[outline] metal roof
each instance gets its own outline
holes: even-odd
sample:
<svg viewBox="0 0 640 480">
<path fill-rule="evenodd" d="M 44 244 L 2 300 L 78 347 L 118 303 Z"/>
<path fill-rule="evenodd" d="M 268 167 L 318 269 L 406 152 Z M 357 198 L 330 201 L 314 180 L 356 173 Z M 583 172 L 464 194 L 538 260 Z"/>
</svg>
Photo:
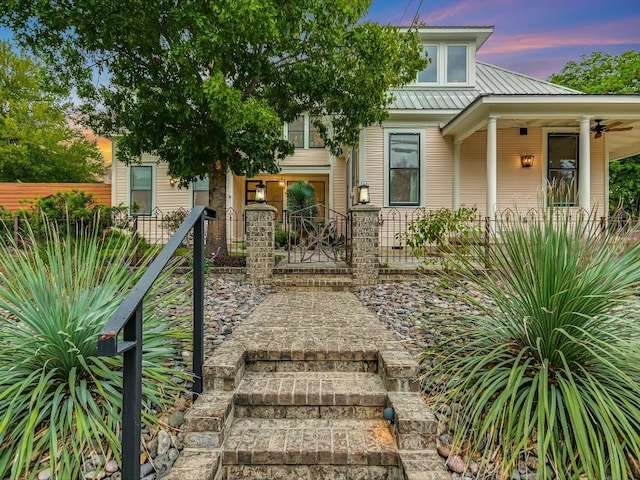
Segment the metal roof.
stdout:
<svg viewBox="0 0 640 480">
<path fill-rule="evenodd" d="M 581 95 L 581 92 L 557 85 L 519 73 L 481 62 L 476 62 L 476 87 L 449 87 L 412 85 L 392 90 L 394 98 L 389 108 L 393 110 L 461 110 L 465 108 L 481 95 Z"/>
</svg>

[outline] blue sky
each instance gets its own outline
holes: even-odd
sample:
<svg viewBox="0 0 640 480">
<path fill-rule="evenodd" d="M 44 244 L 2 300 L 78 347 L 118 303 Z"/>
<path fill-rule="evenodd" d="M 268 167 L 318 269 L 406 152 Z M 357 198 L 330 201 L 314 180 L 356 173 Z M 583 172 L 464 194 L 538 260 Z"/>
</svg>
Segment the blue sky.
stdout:
<svg viewBox="0 0 640 480">
<path fill-rule="evenodd" d="M 374 0 L 367 19 L 383 23 L 397 25 L 408 25 L 416 14 L 429 26 L 494 26 L 494 33 L 477 54 L 480 60 L 546 80 L 552 73 L 558 73 L 569 60 L 579 61 L 582 55 L 598 51 L 615 54 L 630 50 L 640 51 L 640 0 L 422 0 Z"/>
<path fill-rule="evenodd" d="M 408 25 L 416 14 L 429 26 L 495 26 L 495 32 L 477 54 L 480 60 L 546 80 L 550 74 L 560 71 L 569 59 L 579 61 L 581 56 L 596 51 L 618 54 L 628 50 L 640 51 L 640 0 L 421 0 L 373 0 L 367 19 L 381 23 L 397 25 Z M 10 37 L 10 31 L 0 29 L 0 39 Z"/>
</svg>

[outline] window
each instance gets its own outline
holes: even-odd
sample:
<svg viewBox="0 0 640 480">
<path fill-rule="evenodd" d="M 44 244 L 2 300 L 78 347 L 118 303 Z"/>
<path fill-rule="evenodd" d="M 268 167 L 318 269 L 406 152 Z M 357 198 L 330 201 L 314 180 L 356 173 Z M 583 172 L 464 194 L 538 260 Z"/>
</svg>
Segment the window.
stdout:
<svg viewBox="0 0 640 480">
<path fill-rule="evenodd" d="M 207 177 L 203 179 L 198 179 L 192 183 L 193 201 L 193 206 L 200 205 L 209 205 L 209 182 Z"/>
<path fill-rule="evenodd" d="M 323 123 L 323 118 L 320 116 L 310 116 L 305 114 L 298 117 L 293 121 L 287 124 L 286 133 L 286 138 L 293 144 L 296 149 L 301 148 L 307 149 L 312 148 L 325 148 L 325 142 L 320 134 L 320 130 L 314 125 L 314 121 L 319 121 Z"/>
<path fill-rule="evenodd" d="M 150 215 L 152 210 L 153 190 L 153 167 L 150 165 L 143 165 L 139 166 L 130 166 L 130 209 L 132 215 Z"/>
<path fill-rule="evenodd" d="M 417 80 L 417 84 L 448 85 L 467 85 L 472 84 L 475 80 L 475 65 L 470 59 L 470 46 L 467 44 L 454 44 L 439 43 L 433 44 L 423 45 L 423 51 L 425 55 L 430 61 L 426 68 L 418 73 Z"/>
<path fill-rule="evenodd" d="M 447 72 L 446 83 L 467 83 L 467 45 L 449 45 L 447 48 Z"/>
<path fill-rule="evenodd" d="M 420 205 L 420 133 L 389 133 L 389 147 L 388 202 L 390 206 L 415 205 Z"/>
<path fill-rule="evenodd" d="M 438 83 L 438 45 L 423 45 L 423 51 L 425 55 L 430 61 L 426 68 L 418 73 L 418 83 Z"/>
<path fill-rule="evenodd" d="M 324 141 L 320 135 L 318 128 L 314 125 L 313 121 L 321 121 L 321 117 L 315 116 L 311 116 L 309 119 L 309 148 L 324 148 L 325 144 Z"/>
<path fill-rule="evenodd" d="M 288 140 L 293 143 L 296 148 L 305 148 L 305 127 L 304 129 L 305 120 L 304 116 L 299 116 L 293 121 L 288 123 Z"/>
<path fill-rule="evenodd" d="M 553 133 L 548 135 L 548 181 L 551 188 L 550 200 L 557 205 L 576 205 L 577 195 L 578 169 L 579 164 L 578 135 L 569 133 L 565 134 Z"/>
</svg>

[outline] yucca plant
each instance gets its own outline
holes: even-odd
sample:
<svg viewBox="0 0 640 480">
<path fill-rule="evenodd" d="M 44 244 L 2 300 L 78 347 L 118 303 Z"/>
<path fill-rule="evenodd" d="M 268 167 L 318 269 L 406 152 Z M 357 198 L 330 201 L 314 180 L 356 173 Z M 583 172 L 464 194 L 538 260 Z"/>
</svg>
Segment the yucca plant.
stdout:
<svg viewBox="0 0 640 480">
<path fill-rule="evenodd" d="M 0 479 L 33 479 L 41 469 L 50 468 L 54 479 L 78 478 L 83 458 L 92 451 L 119 460 L 119 435 L 121 427 L 121 358 L 97 357 L 97 334 L 143 272 L 131 270 L 128 260 L 134 247 L 130 241 L 120 242 L 117 247 L 103 248 L 102 232 L 77 229 L 73 235 L 68 228 L 63 235 L 54 224 L 46 222 L 44 242 L 31 235 L 20 249 L 4 236 L 0 242 Z M 177 348 L 185 334 L 177 319 L 168 317 L 164 306 L 174 301 L 181 291 L 172 284 L 171 269 L 167 269 L 158 283 L 158 290 L 147 295 L 144 311 L 143 395 L 144 399 L 143 419 L 146 424 L 153 425 L 158 421 L 154 412 L 169 409 L 183 389 L 176 382 L 183 374 L 176 370 L 176 359 L 180 356 Z"/>
<path fill-rule="evenodd" d="M 439 401 L 454 402 L 461 408 L 455 418 L 453 450 L 466 454 L 471 460 L 477 451 L 485 460 L 483 469 L 495 468 L 507 478 L 526 455 L 537 464 L 537 479 L 619 479 L 630 478 L 640 455 L 640 334 L 638 290 L 640 283 L 640 244 L 603 232 L 595 217 L 548 209 L 527 217 L 527 222 L 512 221 L 497 225 L 488 254 L 490 270 L 480 270 L 465 257 L 456 258 L 455 275 L 449 276 L 467 301 L 480 307 L 482 314 L 462 321 L 458 328 L 461 333 L 422 353 L 421 360 L 426 369 L 425 388 Z M 488 301 L 478 302 L 479 291 Z"/>
</svg>

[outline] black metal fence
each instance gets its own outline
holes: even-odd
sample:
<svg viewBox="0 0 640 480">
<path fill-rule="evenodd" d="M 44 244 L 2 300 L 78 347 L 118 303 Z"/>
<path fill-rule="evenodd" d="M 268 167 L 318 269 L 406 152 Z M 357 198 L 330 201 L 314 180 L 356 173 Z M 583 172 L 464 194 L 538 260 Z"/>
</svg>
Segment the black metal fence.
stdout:
<svg viewBox="0 0 640 480">
<path fill-rule="evenodd" d="M 139 244 L 148 244 L 158 246 L 165 245 L 191 211 L 183 208 L 164 212 L 156 207 L 149 215 L 131 215 L 126 211 L 114 210 L 110 218 L 99 220 L 104 228 L 112 228 L 135 236 Z M 227 246 L 229 255 L 242 256 L 245 252 L 245 216 L 230 207 L 224 214 L 211 221 L 212 228 L 215 235 L 222 230 L 223 225 L 226 229 Z M 15 215 L 10 221 L 6 222 L 7 232 L 13 236 L 15 242 L 19 245 L 27 230 L 39 231 L 39 226 L 43 224 L 42 219 L 34 217 L 27 218 L 23 216 Z M 60 219 L 59 224 L 80 225 L 84 220 L 68 219 Z M 182 242 L 183 246 L 190 247 L 193 243 L 191 233 Z"/>
<path fill-rule="evenodd" d="M 491 233 L 507 228 L 515 223 L 525 224 L 533 222 L 543 215 L 550 215 L 549 211 L 538 209 L 531 209 L 521 212 L 514 209 L 508 209 L 499 213 L 496 218 L 485 217 L 476 213 L 468 215 L 458 226 L 459 231 L 449 231 L 442 229 L 442 236 L 434 235 L 431 241 L 426 241 L 417 248 L 411 244 L 410 238 L 419 222 L 433 219 L 431 233 L 438 231 L 438 215 L 451 211 L 446 209 L 434 210 L 422 209 L 404 210 L 392 208 L 381 211 L 379 218 L 379 260 L 381 265 L 401 264 L 406 265 L 421 263 L 430 257 L 440 257 L 448 248 L 463 242 L 472 243 L 476 246 L 488 247 L 494 237 Z M 640 240 L 640 218 L 620 210 L 611 215 L 598 217 L 580 209 L 572 209 L 556 208 L 551 214 L 557 222 L 568 220 L 570 222 L 578 220 L 591 222 L 595 230 L 620 235 L 627 235 L 631 232 L 635 232 L 631 237 Z M 468 250 L 478 256 L 478 261 L 484 261 L 484 254 L 481 248 L 473 248 Z"/>
<path fill-rule="evenodd" d="M 107 322 L 98 337 L 98 355 L 109 356 L 123 355 L 122 456 L 122 466 L 121 471 L 123 479 L 136 479 L 140 477 L 140 459 L 142 388 L 142 346 L 143 304 L 145 296 L 188 235 L 192 235 L 193 247 L 193 371 L 194 378 L 193 389 L 194 394 L 202 393 L 202 370 L 204 350 L 204 268 L 205 220 L 215 220 L 215 211 L 203 206 L 196 206 L 186 217 L 174 234 L 151 264 L 123 302 Z M 122 332 L 122 340 L 118 339 Z"/>
</svg>

